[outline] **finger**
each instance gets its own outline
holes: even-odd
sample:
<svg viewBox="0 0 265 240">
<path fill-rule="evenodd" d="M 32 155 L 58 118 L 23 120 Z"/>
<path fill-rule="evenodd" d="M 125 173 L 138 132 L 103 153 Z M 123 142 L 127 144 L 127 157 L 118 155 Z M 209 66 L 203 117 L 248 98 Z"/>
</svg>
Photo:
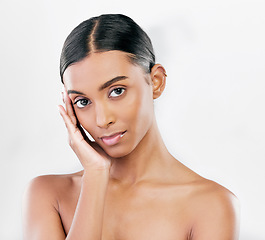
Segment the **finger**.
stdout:
<svg viewBox="0 0 265 240">
<path fill-rule="evenodd" d="M 58 106 L 60 114 L 62 117 L 67 128 L 70 139 L 75 140 L 73 141 L 77 140 L 80 141 L 84 140 L 84 139 L 81 133 L 75 124 L 73 124 L 73 123 L 69 116 L 63 107 L 63 106 L 60 105 Z"/>
<path fill-rule="evenodd" d="M 65 91 L 64 89 L 61 93 L 62 100 L 65 105 L 65 101 L 64 92 Z"/>
<path fill-rule="evenodd" d="M 88 137 L 83 128 L 80 124 L 78 120 L 77 121 L 77 126 L 81 133 L 84 139 L 89 143 L 91 143 L 91 141 Z"/>
<path fill-rule="evenodd" d="M 63 100 L 66 105 L 66 113 L 67 111 L 70 118 L 74 125 L 75 124 L 77 126 L 81 133 L 84 139 L 88 142 L 90 142 L 90 141 L 81 125 L 76 117 L 76 114 L 75 114 L 71 100 L 65 88 L 64 89 L 62 93 L 63 95 Z M 70 105 L 72 106 L 69 106 Z"/>
<path fill-rule="evenodd" d="M 65 98 L 64 97 L 65 101 L 66 111 L 74 125 L 78 124 L 77 123 L 76 114 L 75 116 L 74 110 L 72 104 L 72 102 L 66 90 L 65 90 L 64 94 Z"/>
<path fill-rule="evenodd" d="M 72 130 L 75 128 L 76 128 L 76 127 L 71 120 L 65 109 L 62 105 L 58 105 L 59 112 L 62 117 L 65 124 L 67 128 L 67 129 Z"/>
<path fill-rule="evenodd" d="M 58 106 L 60 114 L 62 117 L 64 121 L 68 131 L 69 137 L 69 143 L 72 148 L 81 162 L 85 169 L 85 166 L 88 166 L 86 162 L 86 161 L 83 160 L 87 158 L 87 156 L 91 156 L 91 158 L 98 159 L 99 156 L 97 151 L 90 145 L 91 141 L 87 142 L 82 135 L 78 127 L 73 124 L 69 116 L 66 112 L 62 105 Z"/>
</svg>

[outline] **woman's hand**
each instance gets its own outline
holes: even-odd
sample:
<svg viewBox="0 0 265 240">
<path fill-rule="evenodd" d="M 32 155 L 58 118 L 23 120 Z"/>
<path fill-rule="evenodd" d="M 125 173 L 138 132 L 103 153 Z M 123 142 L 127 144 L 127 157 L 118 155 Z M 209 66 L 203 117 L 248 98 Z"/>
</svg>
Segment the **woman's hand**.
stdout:
<svg viewBox="0 0 265 240">
<path fill-rule="evenodd" d="M 80 182 L 81 182 L 80 192 L 71 225 L 66 237 L 66 235 L 60 215 L 59 201 L 61 200 L 61 194 L 60 187 L 66 187 L 70 189 L 63 190 L 69 194 L 76 194 L 73 192 L 76 187 L 69 185 L 67 180 L 69 177 L 61 179 L 54 176 L 44 176 L 36 178 L 32 181 L 25 194 L 23 211 L 24 225 L 24 239 L 31 240 L 41 239 L 60 240 L 74 240 L 101 239 L 104 213 L 105 200 L 109 179 L 109 171 L 111 163 L 110 157 L 106 154 L 100 146 L 94 142 L 89 141 L 75 116 L 74 110 L 69 96 L 65 92 L 64 96 L 65 108 L 60 105 L 59 110 L 67 128 L 69 136 L 69 143 L 79 159 L 84 168 L 84 172 Z"/>
<path fill-rule="evenodd" d="M 109 170 L 111 165 L 111 159 L 98 144 L 89 140 L 84 131 L 80 125 L 75 115 L 71 100 L 68 95 L 66 91 L 64 93 L 64 99 L 66 111 L 63 106 L 59 105 L 59 111 L 65 123 L 66 127 L 68 131 L 69 139 L 69 144 L 77 156 L 85 170 Z"/>
</svg>

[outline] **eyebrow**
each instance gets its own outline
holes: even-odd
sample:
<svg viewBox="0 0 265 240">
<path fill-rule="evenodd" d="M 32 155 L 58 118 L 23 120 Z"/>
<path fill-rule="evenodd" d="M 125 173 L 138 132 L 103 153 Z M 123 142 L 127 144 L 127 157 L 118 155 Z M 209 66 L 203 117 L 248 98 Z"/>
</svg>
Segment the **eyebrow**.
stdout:
<svg viewBox="0 0 265 240">
<path fill-rule="evenodd" d="M 124 80 L 128 78 L 127 76 L 118 76 L 108 81 L 99 87 L 99 91 L 100 91 L 106 88 L 114 83 L 118 81 Z M 67 91 L 68 95 L 73 94 L 75 94 L 86 95 L 86 94 L 76 90 L 69 90 Z"/>
<path fill-rule="evenodd" d="M 127 76 L 118 76 L 108 81 L 101 86 L 99 87 L 99 91 L 100 91 L 106 88 L 114 83 L 118 81 L 124 80 L 128 78 Z"/>
<path fill-rule="evenodd" d="M 72 94 L 76 94 L 85 95 L 85 94 L 79 91 L 73 90 L 69 90 L 67 91 L 68 95 Z"/>
</svg>

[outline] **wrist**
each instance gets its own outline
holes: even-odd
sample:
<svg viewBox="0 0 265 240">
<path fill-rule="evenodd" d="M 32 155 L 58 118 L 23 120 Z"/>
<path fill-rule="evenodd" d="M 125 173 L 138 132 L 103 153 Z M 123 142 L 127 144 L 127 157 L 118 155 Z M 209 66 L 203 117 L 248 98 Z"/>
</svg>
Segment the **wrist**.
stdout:
<svg viewBox="0 0 265 240">
<path fill-rule="evenodd" d="M 82 178 L 85 179 L 90 179 L 96 177 L 96 178 L 107 177 L 108 179 L 110 172 L 109 168 L 98 168 L 94 169 L 88 168 L 90 169 L 84 169 L 83 175 Z"/>
</svg>

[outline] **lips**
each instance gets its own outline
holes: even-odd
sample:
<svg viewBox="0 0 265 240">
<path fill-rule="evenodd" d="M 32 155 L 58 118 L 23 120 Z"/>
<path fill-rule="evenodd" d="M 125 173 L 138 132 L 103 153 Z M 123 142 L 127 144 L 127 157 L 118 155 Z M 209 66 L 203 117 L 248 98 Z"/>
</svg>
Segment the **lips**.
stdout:
<svg viewBox="0 0 265 240">
<path fill-rule="evenodd" d="M 117 144 L 122 137 L 123 137 L 126 132 L 125 130 L 124 132 L 120 132 L 112 134 L 108 136 L 104 136 L 100 138 L 103 142 L 105 144 L 109 146 Z"/>
</svg>

